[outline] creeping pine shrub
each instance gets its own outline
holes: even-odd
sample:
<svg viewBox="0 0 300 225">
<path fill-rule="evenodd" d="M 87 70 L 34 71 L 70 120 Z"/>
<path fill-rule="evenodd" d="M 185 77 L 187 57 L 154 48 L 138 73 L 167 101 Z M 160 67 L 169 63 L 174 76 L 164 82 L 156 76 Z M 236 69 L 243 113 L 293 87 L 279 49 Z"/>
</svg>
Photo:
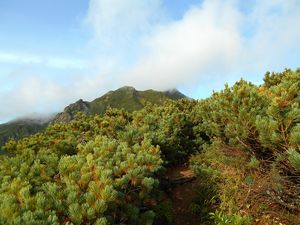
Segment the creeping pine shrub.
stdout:
<svg viewBox="0 0 300 225">
<path fill-rule="evenodd" d="M 250 217 L 246 216 L 242 216 L 238 214 L 229 215 L 221 213 L 220 211 L 216 211 L 216 212 L 210 214 L 211 219 L 214 221 L 214 224 L 219 225 L 250 225 L 252 221 L 252 220 Z"/>
<path fill-rule="evenodd" d="M 150 140 L 145 138 L 134 143 L 116 139 L 116 127 L 124 127 L 120 125 L 128 123 L 117 113 L 114 120 L 111 116 L 97 117 L 83 117 L 69 123 L 52 125 L 44 132 L 6 145 L 7 151 L 15 153 L 12 157 L 4 156 L 0 160 L 0 224 L 28 224 L 32 225 L 47 224 L 143 224 L 151 224 L 155 216 L 152 205 L 146 205 L 146 199 L 155 199 L 154 191 L 157 187 L 159 182 L 155 175 L 162 167 L 161 153 L 158 146 L 153 146 Z M 103 121 L 112 119 L 108 127 L 103 127 Z M 124 132 L 120 128 L 117 132 Z M 106 135 L 101 135 L 102 131 Z"/>
<path fill-rule="evenodd" d="M 289 163 L 298 171 L 300 171 L 300 154 L 294 149 L 290 149 L 287 151 Z"/>
<path fill-rule="evenodd" d="M 260 161 L 254 156 L 253 156 L 248 164 L 248 167 L 251 169 L 257 169 L 259 167 L 260 163 Z"/>
<path fill-rule="evenodd" d="M 216 183 L 216 181 L 210 177 L 206 176 L 202 176 L 198 181 L 196 188 L 198 190 L 195 198 L 191 206 L 191 209 L 194 213 L 199 215 L 203 223 L 204 222 L 208 220 L 209 220 L 209 212 L 213 211 L 214 206 L 218 203 L 219 199 L 218 193 L 218 189 Z"/>
<path fill-rule="evenodd" d="M 220 202 L 219 198 L 220 198 L 219 194 L 220 192 L 217 183 L 220 176 L 220 172 L 212 167 L 211 166 L 211 160 L 214 160 L 214 157 L 216 157 L 215 152 L 212 150 L 219 144 L 216 142 L 212 145 L 208 145 L 204 146 L 204 152 L 195 155 L 191 158 L 190 163 L 194 172 L 197 174 L 197 181 L 196 190 L 197 188 L 196 196 L 191 206 L 191 210 L 201 218 L 202 223 L 210 222 L 210 217 L 209 213 L 215 210 L 215 208 Z"/>
</svg>

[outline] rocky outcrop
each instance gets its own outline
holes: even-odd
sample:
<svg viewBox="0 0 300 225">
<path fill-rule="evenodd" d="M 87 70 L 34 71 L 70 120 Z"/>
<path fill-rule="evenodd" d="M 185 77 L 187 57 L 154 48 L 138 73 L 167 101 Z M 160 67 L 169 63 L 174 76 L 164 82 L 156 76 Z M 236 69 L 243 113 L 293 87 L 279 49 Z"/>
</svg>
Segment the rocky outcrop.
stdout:
<svg viewBox="0 0 300 225">
<path fill-rule="evenodd" d="M 76 113 L 81 112 L 88 114 L 90 113 L 90 103 L 82 100 L 83 99 L 81 99 L 76 102 L 66 107 L 63 112 L 57 114 L 53 120 L 52 119 L 52 123 L 55 123 L 68 122 L 74 119 Z"/>
</svg>

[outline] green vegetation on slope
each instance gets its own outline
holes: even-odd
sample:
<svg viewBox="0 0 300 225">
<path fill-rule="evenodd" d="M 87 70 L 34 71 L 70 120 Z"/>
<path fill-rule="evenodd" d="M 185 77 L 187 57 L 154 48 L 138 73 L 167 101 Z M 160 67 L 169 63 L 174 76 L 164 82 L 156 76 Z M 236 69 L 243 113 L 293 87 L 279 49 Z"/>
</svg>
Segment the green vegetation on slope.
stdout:
<svg viewBox="0 0 300 225">
<path fill-rule="evenodd" d="M 257 86 L 243 80 L 230 87 L 226 85 L 224 90 L 215 93 L 209 98 L 199 101 L 184 99 L 176 101 L 167 101 L 161 106 L 147 105 L 139 111 L 129 112 L 122 109 L 109 109 L 102 115 L 90 115 L 78 114 L 76 118 L 68 123 L 52 124 L 43 132 L 18 141 L 10 141 L 3 148 L 9 154 L 0 156 L 0 224 L 172 224 L 170 201 L 168 196 L 169 184 L 165 178 L 166 168 L 170 171 L 174 166 L 189 162 L 197 177 L 194 184 L 196 195 L 189 209 L 202 220 L 202 224 L 299 224 L 300 200 L 300 109 L 300 70 L 295 71 L 287 70 L 281 73 L 266 74 L 264 85 Z"/>
<path fill-rule="evenodd" d="M 257 86 L 242 80 L 231 87 L 226 86 L 224 90 L 214 94 L 209 98 L 201 102 L 196 108 L 195 114 L 199 116 L 200 123 L 194 128 L 199 131 L 204 131 L 209 138 L 211 143 L 203 145 L 204 150 L 190 159 L 196 174 L 204 179 L 199 179 L 199 186 L 203 189 L 210 189 L 214 188 L 218 191 L 207 199 L 200 195 L 196 203 L 199 213 L 211 211 L 210 215 L 215 224 L 299 224 L 300 198 L 300 110 L 300 68 L 296 71 L 287 70 L 281 73 L 266 73 L 265 82 L 262 86 Z"/>
<path fill-rule="evenodd" d="M 44 129 L 48 124 L 47 122 L 43 123 L 37 123 L 36 121 L 28 120 L 21 120 L 17 121 L 13 121 L 8 123 L 2 124 L 0 124 L 0 148 L 10 139 L 19 139 L 40 131 Z"/>
<path fill-rule="evenodd" d="M 142 109 L 146 105 L 150 103 L 152 104 L 161 105 L 166 101 L 170 99 L 177 100 L 183 98 L 187 98 L 182 94 L 176 90 L 164 92 L 155 91 L 153 90 L 139 91 L 133 88 L 134 87 L 125 86 L 114 91 L 110 91 L 104 95 L 90 102 L 80 100 L 73 104 L 72 104 L 65 108 L 64 112 L 60 113 L 54 118 L 53 122 L 68 122 L 72 120 L 77 112 L 83 112 L 89 115 L 93 115 L 98 114 L 103 115 L 107 109 L 111 108 L 122 109 L 131 112 Z"/>
<path fill-rule="evenodd" d="M 166 100 L 170 99 L 177 100 L 181 98 L 186 98 L 184 95 L 177 91 L 171 92 L 162 92 L 151 90 L 142 91 L 138 91 L 132 87 L 125 86 L 125 87 L 120 88 L 115 91 L 111 91 L 101 97 L 94 100 L 90 103 L 91 114 L 103 114 L 107 108 L 113 108 L 124 109 L 131 112 L 142 109 L 147 103 L 150 103 L 158 105 L 162 105 Z"/>
<path fill-rule="evenodd" d="M 109 110 L 102 116 L 89 117 L 82 114 L 69 123 L 60 123 L 52 125 L 43 132 L 17 142 L 13 141 L 8 142 L 4 148 L 13 157 L 3 156 L 0 166 L 1 187 L 0 192 L 0 222 L 18 224 L 84 224 L 88 223 L 97 224 L 150 224 L 154 221 L 164 221 L 164 215 L 160 214 L 161 205 L 165 204 L 163 195 L 158 187 L 159 183 L 158 174 L 163 172 L 163 166 L 168 159 L 170 164 L 182 159 L 187 143 L 183 143 L 178 132 L 184 132 L 177 129 L 176 123 L 180 128 L 187 119 L 182 108 L 191 104 L 183 101 L 181 102 L 170 102 L 164 107 L 147 107 L 143 110 L 131 114 L 121 110 Z M 164 122 L 159 115 L 164 115 Z M 172 150 L 171 145 L 177 146 Z M 155 113 L 151 115 L 153 109 Z M 158 119 L 162 126 L 158 124 Z"/>
<path fill-rule="evenodd" d="M 103 96 L 92 101 L 90 105 L 91 109 L 91 114 L 103 114 L 107 108 L 111 107 L 112 108 L 117 108 L 121 109 L 122 108 L 127 110 L 131 112 L 135 110 L 141 109 L 143 106 L 140 101 L 139 101 L 137 92 L 134 88 L 128 87 L 124 87 L 114 91 L 112 91 L 108 93 Z"/>
<path fill-rule="evenodd" d="M 74 119 L 76 113 L 81 112 L 90 115 L 100 114 L 103 115 L 105 111 L 109 108 L 113 108 L 124 109 L 127 111 L 131 112 L 142 109 L 146 104 L 150 103 L 160 105 L 162 105 L 166 100 L 171 99 L 176 100 L 182 98 L 187 98 L 182 94 L 176 90 L 164 92 L 154 91 L 155 90 L 138 91 L 131 87 L 126 86 L 121 88 L 114 91 L 111 91 L 101 97 L 96 99 L 91 102 L 84 101 L 80 99 L 76 102 L 66 107 L 63 112 L 57 114 L 51 121 L 52 123 L 61 122 L 68 122 Z M 10 139 L 19 139 L 25 137 L 43 130 L 49 123 L 49 121 L 43 123 L 39 123 L 34 120 L 22 120 L 14 121 L 4 124 L 0 125 L 0 148 L 4 143 Z"/>
</svg>

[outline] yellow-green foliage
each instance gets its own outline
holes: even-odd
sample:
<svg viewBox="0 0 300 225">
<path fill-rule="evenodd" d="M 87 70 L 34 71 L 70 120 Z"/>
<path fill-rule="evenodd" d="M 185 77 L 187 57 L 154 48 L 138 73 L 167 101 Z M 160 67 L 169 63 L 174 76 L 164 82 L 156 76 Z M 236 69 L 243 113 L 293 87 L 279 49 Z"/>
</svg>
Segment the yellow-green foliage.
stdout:
<svg viewBox="0 0 300 225">
<path fill-rule="evenodd" d="M 230 175 L 225 178 L 236 189 L 228 189 L 220 196 L 216 189 L 207 194 L 212 197 L 201 206 L 209 209 L 212 202 L 216 203 L 216 195 L 221 203 L 219 209 L 228 214 L 215 214 L 217 222 L 222 217 L 229 221 L 244 221 L 234 210 L 235 201 L 227 196 L 235 196 L 234 190 L 238 190 L 240 184 L 245 180 L 251 185 L 251 177 L 246 180 L 242 173 L 231 174 L 226 165 L 238 168 L 243 168 L 252 173 L 260 166 L 260 159 L 266 159 L 277 162 L 297 178 L 299 170 L 300 132 L 300 70 L 295 71 L 287 70 L 279 74 L 266 74 L 265 84 L 258 86 L 242 80 L 231 87 L 226 85 L 224 90 L 213 94 L 210 98 L 199 101 L 190 100 L 168 101 L 162 106 L 147 105 L 144 109 L 131 113 L 122 110 L 108 109 L 102 117 L 98 115 L 91 117 L 79 114 L 73 122 L 52 125 L 43 132 L 19 141 L 10 141 L 3 148 L 7 154 L 0 156 L 0 224 L 153 224 L 159 213 L 165 211 L 161 207 L 157 193 L 159 182 L 157 174 L 165 166 L 184 162 L 193 154 L 204 149 L 203 155 L 195 155 L 192 160 L 193 168 L 200 177 L 205 175 L 215 185 L 227 170 Z M 219 149 L 224 145 L 246 150 L 249 160 L 242 157 L 226 157 Z M 202 187 L 209 189 L 208 185 L 202 183 Z M 282 157 L 276 161 L 277 156 Z"/>
<path fill-rule="evenodd" d="M 162 151 L 165 162 L 171 164 L 186 160 L 189 155 L 194 152 L 197 151 L 200 145 L 196 141 L 196 135 L 192 128 L 197 124 L 192 117 L 191 112 L 198 102 L 184 99 L 177 101 L 169 101 L 161 107 L 154 107 L 149 106 L 144 109 L 133 114 L 132 129 L 143 134 L 147 137 L 152 140 L 153 144 L 160 146 Z"/>
<path fill-rule="evenodd" d="M 266 162 L 275 171 L 275 175 L 270 177 L 270 180 L 281 180 L 281 174 L 285 174 L 285 179 L 289 179 L 290 174 L 290 182 L 299 182 L 300 162 L 300 69 L 295 71 L 287 70 L 281 73 L 266 73 L 265 82 L 262 86 L 257 86 L 241 80 L 231 87 L 225 86 L 224 90 L 214 94 L 209 98 L 202 101 L 195 107 L 193 114 L 197 116 L 199 123 L 193 129 L 198 132 L 204 132 L 213 143 L 205 146 L 205 151 L 192 157 L 191 161 L 194 171 L 201 176 L 205 175 L 211 178 L 198 181 L 202 184 L 217 177 L 224 181 L 216 183 L 220 190 L 216 195 L 220 201 L 216 211 L 210 215 L 216 224 L 247 224 L 251 222 L 250 217 L 239 215 L 239 201 L 244 196 L 239 196 L 244 187 L 250 187 L 256 183 L 255 174 L 262 164 L 264 167 L 262 171 L 267 171 Z M 275 181 L 270 186 L 280 183 L 281 189 L 284 183 Z M 240 153 L 241 149 L 246 151 Z M 223 155 L 225 151 L 228 155 Z M 285 187 L 289 189 L 293 187 Z"/>
<path fill-rule="evenodd" d="M 288 153 L 288 159 L 291 164 L 294 168 L 295 169 L 300 172 L 300 154 L 294 149 L 289 149 L 287 153 Z"/>
<path fill-rule="evenodd" d="M 69 123 L 63 123 L 51 125 L 43 132 L 17 142 L 12 140 L 6 144 L 4 150 L 11 156 L 2 156 L 0 166 L 0 224 L 115 224 L 151 224 L 156 216 L 155 211 L 161 210 L 157 203 L 157 189 L 159 182 L 156 175 L 165 163 L 162 159 L 169 159 L 169 163 L 175 163 L 177 159 L 187 155 L 193 150 L 185 147 L 191 145 L 192 141 L 186 134 L 192 134 L 192 128 L 189 124 L 188 115 L 185 111 L 190 102 L 169 102 L 163 107 L 149 107 L 139 112 L 133 114 L 120 110 L 113 109 L 106 111 L 104 116 L 89 117 L 79 113 L 76 119 Z"/>
<path fill-rule="evenodd" d="M 295 72 L 289 70 L 284 71 L 286 72 L 278 74 L 282 80 L 263 92 L 263 94 L 269 97 L 269 103 L 267 107 L 265 116 L 261 115 L 257 117 L 256 125 L 259 132 L 259 136 L 262 146 L 273 152 L 282 153 L 290 148 L 294 148 L 300 150 L 300 97 L 299 95 L 300 91 L 300 69 Z M 277 77 L 273 74 L 274 79 Z"/>
<path fill-rule="evenodd" d="M 281 73 L 267 73 L 265 77 L 265 85 L 257 86 L 242 80 L 231 87 L 225 86 L 225 90 L 215 93 L 209 98 L 202 101 L 194 108 L 193 114 L 198 115 L 198 125 L 194 128 L 199 132 L 204 132 L 208 137 L 212 138 L 216 137 L 221 139 L 223 142 L 233 146 L 240 146 L 259 158 L 271 158 L 292 148 L 299 153 L 300 149 L 300 73 L 300 69 L 295 71 L 287 70 Z"/>
<path fill-rule="evenodd" d="M 95 223 L 100 217 L 112 223 L 124 222 L 129 223 L 137 223 L 142 215 L 139 209 L 144 205 L 143 200 L 152 196 L 153 189 L 158 185 L 158 181 L 153 175 L 161 168 L 162 162 L 159 148 L 151 145 L 150 141 L 145 140 L 130 147 L 127 143 L 103 136 L 96 136 L 95 139 L 84 144 L 78 144 L 76 155 L 59 155 L 45 150 L 35 152 L 30 149 L 23 149 L 22 153 L 12 158 L 5 158 L 1 166 L 0 215 L 2 224 L 46 224 L 61 223 L 69 221 L 75 224 Z"/>
<path fill-rule="evenodd" d="M 268 100 L 265 96 L 260 94 L 257 86 L 254 85 L 243 80 L 241 80 L 232 87 L 226 85 L 224 90 L 214 94 L 209 98 L 199 103 L 195 113 L 199 115 L 202 123 L 198 123 L 198 130 L 203 131 L 211 138 L 216 137 L 221 138 L 224 142 L 235 145 L 239 144 L 243 144 L 255 149 L 259 149 L 259 143 L 257 130 L 255 124 L 257 115 L 264 115 Z"/>
</svg>

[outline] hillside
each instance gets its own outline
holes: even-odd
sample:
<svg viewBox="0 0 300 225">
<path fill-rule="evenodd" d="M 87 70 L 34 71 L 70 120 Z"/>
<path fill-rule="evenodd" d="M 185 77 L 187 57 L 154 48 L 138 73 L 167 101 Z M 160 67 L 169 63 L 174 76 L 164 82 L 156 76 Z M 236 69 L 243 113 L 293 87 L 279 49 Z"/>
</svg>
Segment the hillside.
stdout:
<svg viewBox="0 0 300 225">
<path fill-rule="evenodd" d="M 51 119 L 43 121 L 36 119 L 20 119 L 18 120 L 17 120 L 2 124 L 0 124 L 0 148 L 7 140 L 12 139 L 19 139 L 30 135 L 40 131 L 47 127 Z"/>
<path fill-rule="evenodd" d="M 44 131 L 18 141 L 10 141 L 2 149 L 9 154 L 0 155 L 0 224 L 73 224 L 82 225 L 86 224 L 107 225 L 123 224 L 134 225 L 196 225 L 201 224 L 216 225 L 289 225 L 300 224 L 300 89 L 300 69 L 295 71 L 286 70 L 281 73 L 266 73 L 263 84 L 255 85 L 242 79 L 231 86 L 225 85 L 224 89 L 203 100 L 180 99 L 166 102 L 162 105 L 147 105 L 140 110 L 129 112 L 123 109 L 110 108 L 102 115 L 88 115 L 79 112 L 74 119 L 67 123 L 51 123 Z M 86 109 L 86 102 L 80 101 L 82 105 L 78 109 Z"/>
<path fill-rule="evenodd" d="M 114 91 L 110 91 L 102 96 L 90 102 L 81 99 L 65 108 L 63 112 L 57 114 L 53 119 L 53 115 L 47 120 L 41 120 L 37 118 L 33 119 L 21 119 L 13 121 L 0 125 L 0 148 L 8 139 L 19 139 L 43 130 L 49 123 L 68 122 L 74 119 L 76 113 L 81 112 L 90 115 L 99 114 L 103 115 L 105 111 L 109 108 L 125 109 L 125 110 L 130 112 L 141 109 L 148 103 L 162 105 L 167 99 L 176 100 L 182 98 L 186 98 L 186 96 L 176 90 L 172 90 L 164 92 L 156 91 L 154 90 L 138 91 L 132 87 L 125 86 Z"/>
<path fill-rule="evenodd" d="M 102 96 L 90 102 L 80 100 L 72 104 L 65 108 L 63 112 L 58 114 L 54 119 L 53 122 L 68 122 L 73 119 L 77 112 L 83 112 L 89 115 L 93 115 L 98 114 L 103 115 L 105 111 L 109 108 L 124 109 L 129 112 L 131 112 L 142 109 L 147 103 L 153 103 L 151 104 L 161 105 L 167 100 L 177 100 L 182 98 L 186 98 L 186 96 L 176 90 L 174 90 L 163 92 L 152 90 L 139 91 L 132 87 L 124 86 L 114 91 L 110 91 Z"/>
</svg>

